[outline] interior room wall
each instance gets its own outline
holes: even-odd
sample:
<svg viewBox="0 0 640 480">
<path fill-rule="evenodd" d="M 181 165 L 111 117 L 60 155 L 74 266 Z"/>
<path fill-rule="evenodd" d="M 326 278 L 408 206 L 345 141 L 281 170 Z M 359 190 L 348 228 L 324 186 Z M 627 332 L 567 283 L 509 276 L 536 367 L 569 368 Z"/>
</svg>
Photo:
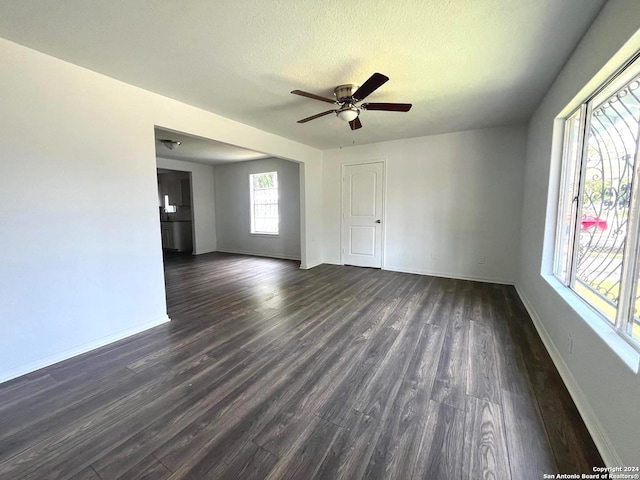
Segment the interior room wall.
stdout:
<svg viewBox="0 0 640 480">
<path fill-rule="evenodd" d="M 323 161 L 299 163 L 300 175 L 300 204 L 302 213 L 300 218 L 301 238 L 301 269 L 308 269 L 323 263 L 323 198 Z M 313 256 L 306 254 L 306 252 L 314 252 Z"/>
<path fill-rule="evenodd" d="M 640 440 L 640 416 L 637 411 L 640 397 L 640 378 L 604 341 L 563 298 L 540 273 L 547 275 L 551 272 L 562 146 L 559 134 L 554 143 L 554 132 L 561 134 L 561 122 L 553 122 L 566 107 L 577 106 L 595 88 L 611 75 L 618 66 L 640 48 L 640 10 L 626 1 L 610 1 L 605 6 L 579 44 L 550 89 L 531 120 L 528 131 L 527 157 L 521 230 L 520 269 L 517 287 L 531 314 L 600 451 L 608 465 L 637 465 Z M 567 340 L 569 334 L 573 337 L 573 345 L 570 351 Z"/>
<path fill-rule="evenodd" d="M 217 235 L 219 251 L 300 260 L 300 169 L 297 163 L 275 158 L 263 159 L 215 166 Z M 255 173 L 271 172 L 278 171 L 279 196 L 280 232 L 278 236 L 254 235 L 250 234 L 250 194 L 249 175 Z"/>
<path fill-rule="evenodd" d="M 192 202 L 191 209 L 193 220 L 193 254 L 197 255 L 216 251 L 217 247 L 216 234 L 215 183 L 213 166 L 157 157 L 156 162 L 157 167 L 187 172 L 191 172 L 191 182 Z"/>
<path fill-rule="evenodd" d="M 340 264 L 341 204 L 341 176 L 344 163 L 386 160 L 386 211 L 384 221 L 383 268 L 406 272 L 511 283 L 515 282 L 519 239 L 519 224 L 526 138 L 526 129 L 522 126 L 486 129 L 392 141 L 325 151 L 323 163 L 324 221 L 324 258 L 327 263 Z"/>
<path fill-rule="evenodd" d="M 3 147 L 3 160 L 0 164 L 0 194 L 5 205 L 2 216 L 4 227 L 0 244 L 0 381 L 15 377 L 167 321 L 157 198 L 157 183 L 154 126 L 199 136 L 306 163 L 311 174 L 321 170 L 321 151 L 141 89 L 0 38 L 0 105 L 0 137 Z M 305 177 L 304 216 L 320 218 L 322 214 L 318 199 L 322 188 L 319 178 Z M 301 247 L 305 266 L 320 263 L 322 253 L 318 244 Z M 307 238 L 313 238 L 317 225 L 305 224 Z"/>
</svg>

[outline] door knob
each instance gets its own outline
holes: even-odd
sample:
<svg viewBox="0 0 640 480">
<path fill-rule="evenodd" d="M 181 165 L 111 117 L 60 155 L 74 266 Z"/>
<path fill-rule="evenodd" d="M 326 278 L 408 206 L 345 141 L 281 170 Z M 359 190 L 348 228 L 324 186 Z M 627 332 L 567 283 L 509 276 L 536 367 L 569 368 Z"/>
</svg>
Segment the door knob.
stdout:
<svg viewBox="0 0 640 480">
<path fill-rule="evenodd" d="M 379 220 L 378 218 L 375 222 L 375 223 L 380 224 L 381 222 L 380 218 Z"/>
</svg>

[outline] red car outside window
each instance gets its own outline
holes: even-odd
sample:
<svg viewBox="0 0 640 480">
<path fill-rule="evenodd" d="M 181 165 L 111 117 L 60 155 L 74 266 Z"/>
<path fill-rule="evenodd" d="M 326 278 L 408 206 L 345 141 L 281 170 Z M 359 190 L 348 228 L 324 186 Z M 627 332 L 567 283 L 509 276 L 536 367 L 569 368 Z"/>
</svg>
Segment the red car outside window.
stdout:
<svg viewBox="0 0 640 480">
<path fill-rule="evenodd" d="M 598 229 L 601 230 L 607 230 L 607 221 L 594 216 L 583 215 L 581 221 L 581 230 L 586 231 Z"/>
</svg>

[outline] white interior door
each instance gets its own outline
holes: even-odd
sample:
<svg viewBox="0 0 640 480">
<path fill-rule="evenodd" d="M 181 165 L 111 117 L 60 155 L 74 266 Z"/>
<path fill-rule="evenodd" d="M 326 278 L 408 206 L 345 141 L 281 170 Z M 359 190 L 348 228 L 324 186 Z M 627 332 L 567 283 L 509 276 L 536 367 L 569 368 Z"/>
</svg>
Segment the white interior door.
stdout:
<svg viewBox="0 0 640 480">
<path fill-rule="evenodd" d="M 342 227 L 342 259 L 344 264 L 367 267 L 382 268 L 382 233 L 383 191 L 383 162 L 365 164 L 351 165 L 344 166 L 342 193 L 343 198 Z"/>
</svg>

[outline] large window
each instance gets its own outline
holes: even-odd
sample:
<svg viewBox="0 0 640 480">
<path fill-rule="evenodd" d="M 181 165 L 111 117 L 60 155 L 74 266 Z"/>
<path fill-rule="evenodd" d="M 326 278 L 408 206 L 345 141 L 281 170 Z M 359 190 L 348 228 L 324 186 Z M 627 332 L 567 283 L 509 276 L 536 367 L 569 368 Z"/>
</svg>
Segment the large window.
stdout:
<svg viewBox="0 0 640 480">
<path fill-rule="evenodd" d="M 250 198 L 251 220 L 251 234 L 264 234 L 277 235 L 279 232 L 279 204 L 278 181 L 277 172 L 266 172 L 268 173 L 250 174 Z"/>
<path fill-rule="evenodd" d="M 640 198 L 638 144 L 640 133 L 640 60 L 636 59 L 597 92 L 576 111 L 565 120 L 563 170 L 558 222 L 554 274 L 566 285 L 573 290 L 637 348 L 640 346 L 640 315 L 639 264 Z"/>
</svg>

